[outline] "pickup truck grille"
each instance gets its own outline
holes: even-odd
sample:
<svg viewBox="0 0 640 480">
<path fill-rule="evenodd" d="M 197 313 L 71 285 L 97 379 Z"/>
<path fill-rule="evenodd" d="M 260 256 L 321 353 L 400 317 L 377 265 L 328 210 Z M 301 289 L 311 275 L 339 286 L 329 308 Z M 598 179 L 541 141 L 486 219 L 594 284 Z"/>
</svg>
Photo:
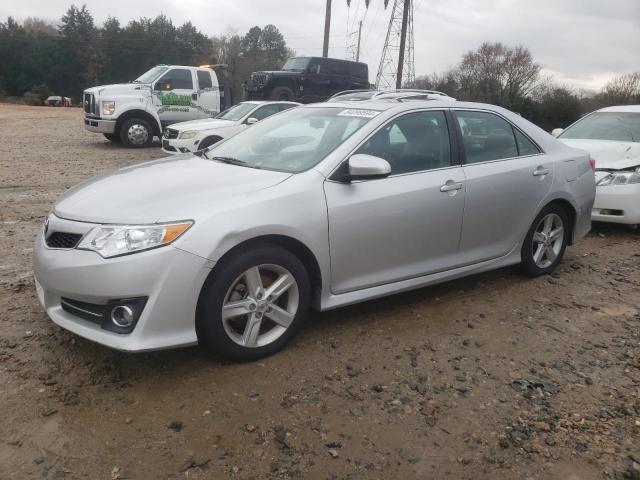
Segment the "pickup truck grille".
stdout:
<svg viewBox="0 0 640 480">
<path fill-rule="evenodd" d="M 94 95 L 90 93 L 83 93 L 83 106 L 85 113 L 93 115 L 97 115 L 98 113 Z"/>
<path fill-rule="evenodd" d="M 169 139 L 175 139 L 178 137 L 179 131 L 175 129 L 170 128 L 166 128 L 164 134 L 164 138 Z"/>
</svg>

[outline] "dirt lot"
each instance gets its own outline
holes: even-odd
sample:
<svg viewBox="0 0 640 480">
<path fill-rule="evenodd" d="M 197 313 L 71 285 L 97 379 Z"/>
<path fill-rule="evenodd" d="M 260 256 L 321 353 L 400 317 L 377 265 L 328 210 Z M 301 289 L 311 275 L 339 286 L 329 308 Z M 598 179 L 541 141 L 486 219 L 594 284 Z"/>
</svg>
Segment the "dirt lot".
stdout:
<svg viewBox="0 0 640 480">
<path fill-rule="evenodd" d="M 123 354 L 91 343 L 58 328 L 46 317 L 36 299 L 31 271 L 32 241 L 55 198 L 71 185 L 100 172 L 162 155 L 158 147 L 127 151 L 83 130 L 80 110 L 0 105 L 0 409 L 0 478 L 165 479 L 169 478 L 450 479 L 640 479 L 640 416 L 640 233 L 626 229 L 603 227 L 570 249 L 556 275 L 530 280 L 513 269 L 506 269 L 314 316 L 300 334 L 282 354 L 251 364 L 230 364 L 209 358 L 196 348 L 141 354 Z"/>
</svg>

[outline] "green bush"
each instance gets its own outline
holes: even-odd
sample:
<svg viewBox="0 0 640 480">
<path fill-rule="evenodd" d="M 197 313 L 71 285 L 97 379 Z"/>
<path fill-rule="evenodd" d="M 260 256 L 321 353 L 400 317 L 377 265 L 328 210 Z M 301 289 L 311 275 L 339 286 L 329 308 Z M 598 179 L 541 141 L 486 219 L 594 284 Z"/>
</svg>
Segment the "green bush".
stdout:
<svg viewBox="0 0 640 480">
<path fill-rule="evenodd" d="M 37 85 L 32 88 L 27 92 L 24 95 L 25 102 L 30 105 L 42 105 L 44 100 L 49 96 L 52 95 L 52 92 L 48 86 L 41 84 L 42 85 Z"/>
</svg>

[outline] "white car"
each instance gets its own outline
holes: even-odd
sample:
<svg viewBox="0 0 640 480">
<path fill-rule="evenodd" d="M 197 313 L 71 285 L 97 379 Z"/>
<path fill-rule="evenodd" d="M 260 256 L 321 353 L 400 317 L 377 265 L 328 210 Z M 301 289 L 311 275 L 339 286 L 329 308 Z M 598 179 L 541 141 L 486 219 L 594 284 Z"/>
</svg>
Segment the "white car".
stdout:
<svg viewBox="0 0 640 480">
<path fill-rule="evenodd" d="M 603 108 L 583 117 L 565 130 L 555 129 L 552 134 L 568 146 L 588 151 L 596 162 L 596 197 L 591 219 L 596 221 L 635 225 L 640 225 L 640 105 Z"/>
<path fill-rule="evenodd" d="M 238 104 L 212 118 L 182 122 L 173 124 L 165 130 L 162 140 L 162 149 L 165 153 L 174 154 L 193 152 L 204 149 L 225 138 L 235 135 L 248 126 L 272 115 L 299 105 L 300 103 L 284 101 L 246 101 Z"/>
</svg>

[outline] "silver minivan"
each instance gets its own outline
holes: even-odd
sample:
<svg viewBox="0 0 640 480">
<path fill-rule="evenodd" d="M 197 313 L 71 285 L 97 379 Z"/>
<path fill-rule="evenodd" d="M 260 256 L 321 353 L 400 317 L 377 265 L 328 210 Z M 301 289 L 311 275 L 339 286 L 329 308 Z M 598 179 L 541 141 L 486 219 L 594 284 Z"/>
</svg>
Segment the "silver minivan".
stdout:
<svg viewBox="0 0 640 480">
<path fill-rule="evenodd" d="M 252 360 L 279 350 L 301 328 L 310 307 L 322 311 L 516 263 L 532 276 L 549 273 L 559 264 L 566 246 L 588 233 L 596 183 L 589 155 L 568 147 L 518 115 L 495 106 L 462 102 L 381 100 L 307 105 L 280 113 L 196 155 L 181 155 L 131 166 L 91 179 L 59 197 L 36 240 L 34 266 L 38 296 L 52 321 L 81 336 L 116 349 L 138 351 L 197 344 L 234 360 Z"/>
</svg>

